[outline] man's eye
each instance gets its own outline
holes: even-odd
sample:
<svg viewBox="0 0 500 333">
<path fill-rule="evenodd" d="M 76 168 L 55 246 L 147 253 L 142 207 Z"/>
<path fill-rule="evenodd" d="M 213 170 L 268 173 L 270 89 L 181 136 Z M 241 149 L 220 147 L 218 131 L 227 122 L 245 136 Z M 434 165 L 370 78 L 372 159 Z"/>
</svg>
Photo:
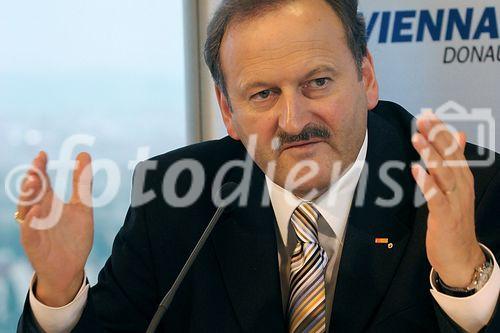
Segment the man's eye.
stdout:
<svg viewBox="0 0 500 333">
<path fill-rule="evenodd" d="M 328 78 L 319 78 L 317 79 L 312 80 L 308 83 L 308 87 L 309 86 L 313 88 L 322 88 L 326 86 L 329 83 L 330 79 Z"/>
<path fill-rule="evenodd" d="M 265 100 L 269 98 L 272 93 L 272 91 L 270 90 L 264 90 L 252 96 L 251 98 L 257 100 Z"/>
</svg>

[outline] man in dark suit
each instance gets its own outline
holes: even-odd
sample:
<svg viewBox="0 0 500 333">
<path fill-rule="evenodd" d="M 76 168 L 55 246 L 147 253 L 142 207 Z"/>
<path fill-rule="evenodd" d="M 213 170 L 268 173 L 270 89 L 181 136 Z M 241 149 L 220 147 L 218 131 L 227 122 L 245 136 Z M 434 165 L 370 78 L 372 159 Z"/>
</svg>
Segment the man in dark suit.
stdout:
<svg viewBox="0 0 500 333">
<path fill-rule="evenodd" d="M 91 177 L 89 156 L 81 153 L 74 177 L 74 193 L 70 203 L 63 205 L 48 188 L 36 206 L 18 206 L 22 243 L 37 273 L 20 322 L 19 331 L 88 331 L 143 332 L 162 298 L 171 285 L 215 209 L 212 190 L 228 180 L 238 183 L 241 202 L 226 211 L 185 279 L 159 327 L 161 331 L 290 332 L 400 332 L 459 332 L 463 330 L 495 332 L 500 328 L 500 316 L 496 311 L 500 286 L 500 273 L 495 259 L 500 254 L 498 197 L 500 190 L 500 161 L 497 156 L 489 167 L 470 169 L 465 161 L 478 159 L 477 147 L 466 144 L 464 134 L 451 134 L 433 114 L 417 120 L 418 133 L 412 133 L 412 117 L 398 105 L 378 101 L 378 88 L 371 56 L 367 51 L 363 24 L 356 15 L 357 1 L 298 0 L 294 1 L 258 1 L 230 0 L 223 3 L 209 26 L 205 56 L 215 81 L 217 97 L 230 138 L 187 147 L 144 162 L 135 170 L 132 206 L 113 246 L 113 253 L 100 274 L 98 284 L 89 290 L 83 270 L 92 242 Z M 46 177 L 47 156 L 42 152 L 33 163 L 43 173 L 22 186 L 38 194 Z M 48 215 L 53 205 L 63 207 L 57 224 L 48 230 L 38 230 L 29 226 Z M 179 173 L 175 185 L 166 188 L 165 175 L 183 163 L 191 172 Z M 422 192 L 427 203 L 416 208 L 415 193 Z M 192 201 L 179 207 L 178 197 L 192 198 L 191 194 L 200 194 Z M 426 168 L 413 164 L 421 158 Z M 155 197 L 144 203 L 145 194 Z"/>
</svg>

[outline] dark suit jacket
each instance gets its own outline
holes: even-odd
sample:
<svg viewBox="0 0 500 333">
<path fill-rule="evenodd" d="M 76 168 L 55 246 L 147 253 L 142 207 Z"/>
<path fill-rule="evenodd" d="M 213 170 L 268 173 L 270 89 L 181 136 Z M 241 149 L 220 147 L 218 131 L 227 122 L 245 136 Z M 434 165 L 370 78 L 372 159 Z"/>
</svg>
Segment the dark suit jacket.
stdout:
<svg viewBox="0 0 500 333">
<path fill-rule="evenodd" d="M 348 220 L 331 320 L 331 332 L 460 332 L 458 328 L 436 305 L 429 291 L 429 273 L 431 268 L 426 257 L 425 244 L 427 206 L 414 207 L 415 184 L 410 174 L 410 162 L 420 159 L 410 144 L 412 116 L 396 104 L 381 101 L 377 108 L 369 112 L 368 125 L 369 140 L 367 157 L 368 173 L 366 193 L 361 193 L 359 185 L 355 196 L 364 197 L 364 206 L 352 208 Z M 240 142 L 226 138 L 187 147 L 156 157 L 158 169 L 147 173 L 145 188 L 134 191 L 154 190 L 158 198 L 145 205 L 130 208 L 123 226 L 115 239 L 111 256 L 100 273 L 98 284 L 91 288 L 87 305 L 74 332 L 143 332 L 164 295 L 170 287 L 215 210 L 211 200 L 211 184 L 220 166 L 230 160 L 244 160 L 247 152 Z M 267 197 L 264 175 L 254 164 L 248 207 L 231 209 L 223 215 L 180 288 L 158 331 L 165 332 L 282 332 L 287 329 L 283 311 L 278 267 L 274 212 L 271 206 L 262 207 L 261 201 Z M 492 167 L 473 170 L 475 178 L 477 237 L 500 259 L 500 161 L 497 156 Z M 162 197 L 162 181 L 167 169 L 179 159 L 195 159 L 205 167 L 207 185 L 198 200 L 190 207 L 172 209 Z M 392 199 L 393 190 L 382 182 L 378 174 L 379 167 L 387 160 L 403 161 L 404 170 L 393 170 L 389 176 L 404 188 L 403 201 L 392 207 L 382 208 L 375 204 L 376 198 Z M 37 332 L 36 326 L 27 301 L 18 328 L 18 332 Z M 187 172 L 181 174 L 176 186 L 178 195 L 186 194 L 191 182 L 191 175 Z M 497 310 L 486 332 L 500 332 L 500 314 Z M 233 168 L 225 179 L 239 182 L 243 176 L 242 168 Z M 393 249 L 373 243 L 376 237 L 387 237 L 394 245 Z M 468 144 L 466 154 L 468 158 L 476 158 L 476 147 Z"/>
</svg>

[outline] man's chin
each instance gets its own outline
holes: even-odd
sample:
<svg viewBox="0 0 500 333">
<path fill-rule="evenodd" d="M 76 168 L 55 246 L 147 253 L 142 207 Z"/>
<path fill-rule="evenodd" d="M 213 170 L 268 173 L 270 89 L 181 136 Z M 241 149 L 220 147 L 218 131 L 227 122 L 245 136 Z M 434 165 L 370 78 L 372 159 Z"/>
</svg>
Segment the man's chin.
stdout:
<svg viewBox="0 0 500 333">
<path fill-rule="evenodd" d="M 322 194 L 329 188 L 330 182 L 328 177 L 314 177 L 312 178 L 306 174 L 299 174 L 294 177 L 291 176 L 287 178 L 286 176 L 276 177 L 275 183 L 296 196 L 305 200 L 313 200 L 318 197 Z"/>
</svg>

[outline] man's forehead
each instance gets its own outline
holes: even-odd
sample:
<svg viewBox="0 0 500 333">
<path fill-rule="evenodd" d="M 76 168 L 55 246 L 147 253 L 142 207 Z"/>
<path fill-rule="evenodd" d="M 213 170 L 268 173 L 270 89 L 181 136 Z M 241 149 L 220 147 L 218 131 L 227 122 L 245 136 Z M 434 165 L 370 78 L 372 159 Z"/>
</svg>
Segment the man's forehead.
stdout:
<svg viewBox="0 0 500 333">
<path fill-rule="evenodd" d="M 227 81 L 230 76 L 237 77 L 245 76 L 249 73 L 256 76 L 283 66 L 296 66 L 303 67 L 301 63 L 311 61 L 315 58 L 324 58 L 317 61 L 324 62 L 325 58 L 333 58 L 338 49 L 347 46 L 345 41 L 343 27 L 335 13 L 326 2 L 322 5 L 326 8 L 306 2 L 300 1 L 287 10 L 279 9 L 262 16 L 230 24 L 223 39 L 220 52 L 220 61 Z M 313 70 L 310 66 L 307 70 Z"/>
<path fill-rule="evenodd" d="M 262 15 L 244 20 L 236 20 L 230 23 L 222 40 L 220 51 L 220 61 L 226 77 L 237 69 L 250 68 L 256 64 L 263 68 L 267 66 L 276 67 L 272 62 L 289 62 L 290 58 L 303 56 L 307 57 L 314 53 L 323 56 L 340 48 L 347 47 L 343 25 L 336 13 L 325 1 L 296 1 L 287 4 Z"/>
<path fill-rule="evenodd" d="M 307 12 L 296 13 L 290 14 L 290 11 L 282 11 L 278 9 L 266 14 L 260 16 L 244 19 L 234 18 L 229 24 L 223 37 L 222 43 L 221 47 L 227 45 L 234 49 L 237 47 L 242 50 L 250 52 L 256 49 L 267 49 L 271 51 L 280 48 L 287 43 L 297 45 L 311 43 L 324 43 L 325 39 L 338 38 L 343 38 L 344 34 L 344 29 L 340 20 L 332 9 L 328 9 L 327 12 L 321 11 L 315 6 L 307 6 L 308 10 Z"/>
<path fill-rule="evenodd" d="M 307 57 L 302 61 L 291 65 L 287 64 L 281 64 L 278 62 L 260 67 L 257 65 L 250 68 L 245 68 L 239 72 L 235 77 L 237 90 L 246 91 L 262 87 L 280 83 L 280 81 L 302 81 L 313 78 L 316 74 L 336 76 L 337 72 L 334 62 L 331 58 L 327 57 L 322 58 L 316 58 L 309 62 Z"/>
<path fill-rule="evenodd" d="M 296 62 L 307 58 L 320 57 L 327 58 L 332 56 L 335 51 L 334 47 L 320 40 L 312 40 L 308 41 L 300 40 L 291 40 L 289 41 L 278 41 L 270 47 L 264 47 L 257 45 L 253 47 L 249 47 L 243 51 L 236 49 L 229 49 L 227 63 L 233 63 L 242 67 L 251 67 L 256 65 L 262 68 L 269 67 L 275 67 L 275 65 L 285 65 L 289 62 L 291 66 Z"/>
</svg>

